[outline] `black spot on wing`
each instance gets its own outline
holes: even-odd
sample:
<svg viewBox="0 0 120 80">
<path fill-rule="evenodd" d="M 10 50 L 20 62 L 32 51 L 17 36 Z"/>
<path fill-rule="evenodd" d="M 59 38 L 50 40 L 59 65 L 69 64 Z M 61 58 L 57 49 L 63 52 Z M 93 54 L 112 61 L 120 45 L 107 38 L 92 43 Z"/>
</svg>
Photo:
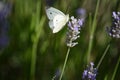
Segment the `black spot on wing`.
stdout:
<svg viewBox="0 0 120 80">
<path fill-rule="evenodd" d="M 49 10 L 48 10 L 50 15 L 54 15 L 54 16 L 58 14 L 60 14 L 60 12 L 56 11 L 53 10 L 52 12 Z"/>
</svg>

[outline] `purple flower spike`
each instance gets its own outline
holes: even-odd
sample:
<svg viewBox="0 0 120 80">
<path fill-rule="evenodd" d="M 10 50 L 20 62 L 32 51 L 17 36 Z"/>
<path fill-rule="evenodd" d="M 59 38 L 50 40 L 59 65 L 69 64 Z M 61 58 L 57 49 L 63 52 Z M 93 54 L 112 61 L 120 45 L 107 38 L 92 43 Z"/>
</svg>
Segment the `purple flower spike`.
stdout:
<svg viewBox="0 0 120 80">
<path fill-rule="evenodd" d="M 78 8 L 76 11 L 77 16 L 82 19 L 84 20 L 86 16 L 86 10 L 83 8 Z"/>
<path fill-rule="evenodd" d="M 107 31 L 109 35 L 110 36 L 114 38 L 120 38 L 120 12 L 113 12 L 113 16 L 112 14 L 113 20 L 112 25 L 109 29 L 107 26 Z"/>
<path fill-rule="evenodd" d="M 84 70 L 82 78 L 82 80 L 96 80 L 97 70 L 96 68 L 93 68 L 94 64 L 92 61 L 89 66 L 88 66 L 86 70 Z"/>
<path fill-rule="evenodd" d="M 0 6 L 1 4 L 2 8 L 0 8 L 0 19 L 4 19 L 5 18 L 9 15 L 11 11 L 12 5 L 11 3 L 6 3 L 6 4 L 2 2 L 0 2 Z"/>
<path fill-rule="evenodd" d="M 78 19 L 78 23 L 81 27 L 83 24 L 84 20 L 82 19 Z"/>
<path fill-rule="evenodd" d="M 74 18 L 74 17 L 73 15 L 70 19 L 69 23 L 68 21 L 68 26 L 67 39 L 66 40 L 67 46 L 72 47 L 73 47 L 78 44 L 78 42 L 74 42 L 78 37 L 79 39 L 79 35 L 81 28 L 81 27 L 83 24 L 83 23 L 82 19 L 78 19 Z"/>
<path fill-rule="evenodd" d="M 0 2 L 0 49 L 1 49 L 7 46 L 9 42 L 9 38 L 7 34 L 8 34 L 8 27 L 9 25 L 8 24 L 7 17 L 9 14 L 11 10 L 12 6 L 12 4 L 10 3 L 6 3 L 6 4 L 1 1 Z"/>
<path fill-rule="evenodd" d="M 94 63 L 92 62 L 89 64 L 92 66 L 94 66 Z"/>
</svg>

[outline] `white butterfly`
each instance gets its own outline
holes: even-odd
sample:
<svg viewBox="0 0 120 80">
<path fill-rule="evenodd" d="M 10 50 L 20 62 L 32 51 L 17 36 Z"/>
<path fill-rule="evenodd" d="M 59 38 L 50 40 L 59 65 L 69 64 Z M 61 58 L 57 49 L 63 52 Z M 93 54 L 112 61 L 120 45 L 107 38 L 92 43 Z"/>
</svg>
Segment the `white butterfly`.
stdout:
<svg viewBox="0 0 120 80">
<path fill-rule="evenodd" d="M 59 10 L 52 7 L 50 7 L 46 9 L 47 16 L 50 21 L 49 20 L 49 25 L 53 32 L 54 33 L 56 33 L 60 31 L 65 25 L 68 21 L 69 19 L 69 15 L 65 15 L 64 13 Z"/>
</svg>

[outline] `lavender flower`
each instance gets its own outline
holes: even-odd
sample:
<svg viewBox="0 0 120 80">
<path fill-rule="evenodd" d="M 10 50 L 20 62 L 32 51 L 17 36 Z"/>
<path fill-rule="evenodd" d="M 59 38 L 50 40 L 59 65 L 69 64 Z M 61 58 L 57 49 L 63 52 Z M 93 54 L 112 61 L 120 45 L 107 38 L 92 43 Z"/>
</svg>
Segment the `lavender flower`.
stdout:
<svg viewBox="0 0 120 80">
<path fill-rule="evenodd" d="M 92 67 L 95 65 L 94 64 L 92 61 L 89 66 L 88 65 L 86 70 L 84 70 L 82 78 L 84 80 L 96 80 L 97 69 Z"/>
<path fill-rule="evenodd" d="M 83 8 L 78 8 L 76 11 L 76 13 L 78 17 L 83 19 L 84 20 L 86 16 L 86 10 Z"/>
<path fill-rule="evenodd" d="M 74 18 L 74 17 L 73 15 L 68 23 L 68 27 L 67 38 L 66 40 L 67 46 L 72 47 L 73 47 L 79 43 L 77 42 L 73 42 L 80 37 L 79 35 L 81 28 L 81 27 L 83 24 L 83 20 L 82 19 L 78 19 Z"/>
<path fill-rule="evenodd" d="M 0 19 L 6 18 L 10 13 L 11 12 L 12 4 L 10 3 L 6 3 L 6 4 L 2 2 L 0 2 Z"/>
<path fill-rule="evenodd" d="M 11 10 L 12 5 L 10 4 L 12 3 L 8 3 L 6 4 L 2 2 L 0 2 L 0 49 L 4 47 L 8 44 L 9 39 L 7 35 L 8 29 L 8 24 L 7 17 Z"/>
<path fill-rule="evenodd" d="M 110 29 L 108 27 L 107 30 L 109 35 L 114 38 L 120 38 L 120 12 L 113 12 L 113 16 L 112 14 L 113 20 L 112 25 Z"/>
</svg>

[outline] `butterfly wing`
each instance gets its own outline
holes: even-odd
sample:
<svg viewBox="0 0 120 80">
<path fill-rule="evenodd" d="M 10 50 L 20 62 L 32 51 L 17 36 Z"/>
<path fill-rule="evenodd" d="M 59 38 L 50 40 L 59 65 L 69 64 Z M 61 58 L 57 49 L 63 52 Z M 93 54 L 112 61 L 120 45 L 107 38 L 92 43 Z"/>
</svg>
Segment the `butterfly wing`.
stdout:
<svg viewBox="0 0 120 80">
<path fill-rule="evenodd" d="M 59 10 L 55 8 L 51 7 L 49 8 L 47 8 L 46 11 L 47 17 L 51 20 L 53 20 L 56 15 L 61 15 L 65 16 L 65 14 Z"/>
<path fill-rule="evenodd" d="M 62 15 L 58 15 L 54 17 L 56 18 L 53 19 L 53 24 L 54 28 L 53 29 L 53 33 L 57 33 L 59 31 L 63 28 L 67 21 L 67 17 Z"/>
<path fill-rule="evenodd" d="M 50 21 L 49 20 L 49 25 L 50 27 L 53 31 L 53 33 L 56 33 L 61 30 L 68 20 L 69 19 L 69 15 L 65 15 L 64 13 L 57 9 L 52 7 L 48 8 L 47 7 L 46 12 L 47 16 Z"/>
<path fill-rule="evenodd" d="M 49 23 L 50 28 L 53 30 L 54 29 L 53 20 L 50 20 Z"/>
</svg>

